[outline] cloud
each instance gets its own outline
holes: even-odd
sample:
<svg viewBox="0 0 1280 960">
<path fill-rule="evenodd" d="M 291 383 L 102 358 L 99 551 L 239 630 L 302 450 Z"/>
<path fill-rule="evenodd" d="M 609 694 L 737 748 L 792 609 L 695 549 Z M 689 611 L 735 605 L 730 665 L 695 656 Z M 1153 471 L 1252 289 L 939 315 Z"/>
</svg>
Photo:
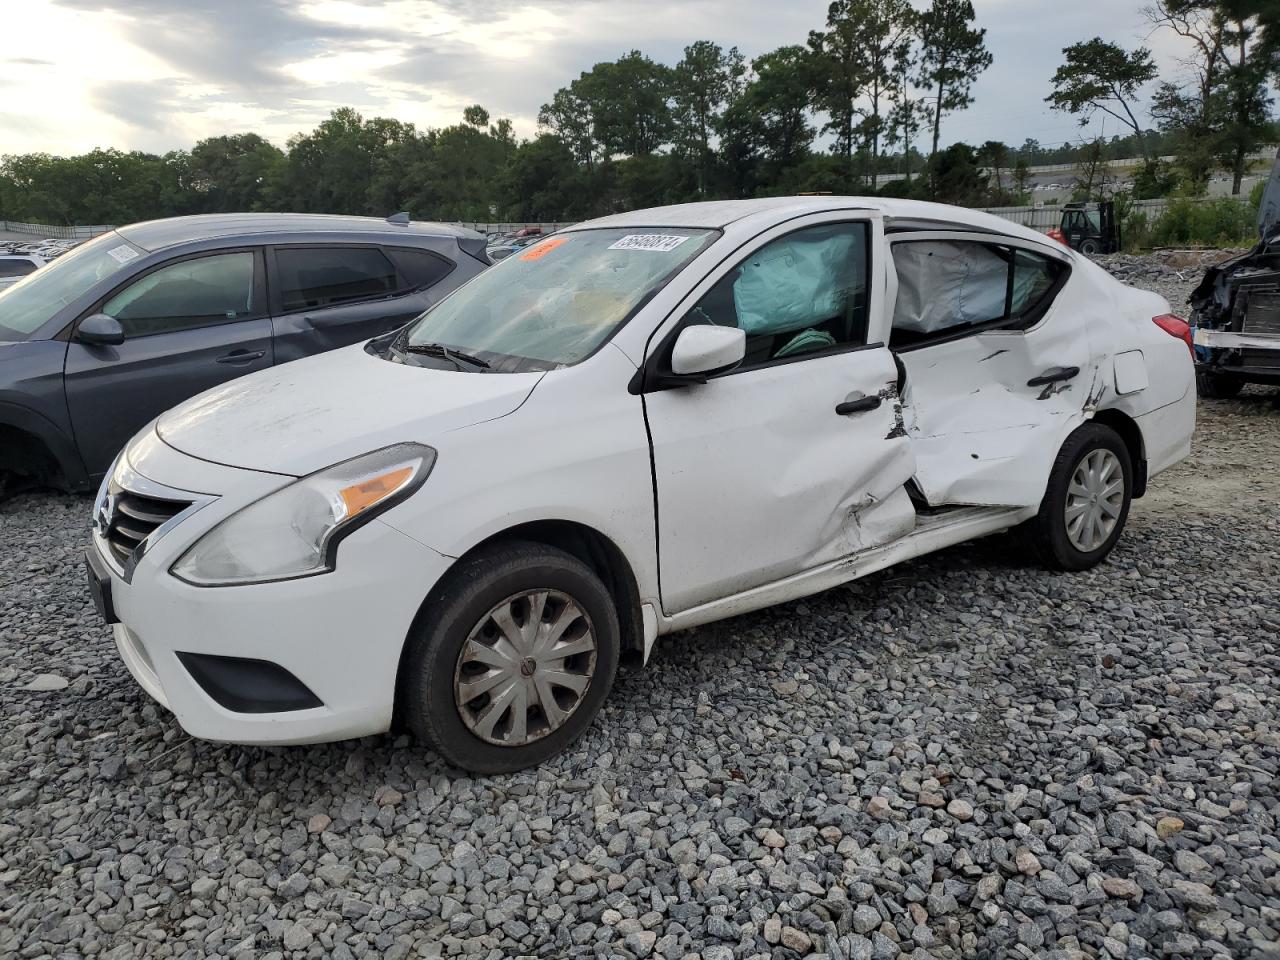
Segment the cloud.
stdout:
<svg viewBox="0 0 1280 960">
<path fill-rule="evenodd" d="M 281 144 L 294 132 L 310 130 L 338 105 L 432 127 L 457 122 L 464 106 L 480 102 L 496 117 L 512 117 L 521 136 L 535 133 L 538 108 L 581 72 L 635 48 L 662 62 L 675 63 L 686 45 L 701 38 L 737 46 L 749 57 L 805 38 L 825 21 L 828 0 L 517 0 L 505 4 L 455 0 L 27 0 L 6 9 L 6 29 L 0 36 L 0 61 L 12 66 L 2 77 L 10 99 L 27 97 L 31 108 L 8 108 L 27 119 L 0 132 L 0 153 L 28 150 L 76 151 L 97 145 L 160 150 L 189 146 L 200 137 L 252 129 Z M 975 0 L 996 64 L 974 84 L 975 106 L 944 121 L 943 141 L 1001 139 L 1016 143 L 1029 136 L 1050 144 L 1081 135 L 1073 118 L 1050 112 L 1043 100 L 1064 45 L 1099 34 L 1133 47 L 1151 33 L 1139 10 L 1145 0 Z M 1149 41 L 1169 71 L 1176 69 L 1174 38 L 1160 34 Z"/>
</svg>

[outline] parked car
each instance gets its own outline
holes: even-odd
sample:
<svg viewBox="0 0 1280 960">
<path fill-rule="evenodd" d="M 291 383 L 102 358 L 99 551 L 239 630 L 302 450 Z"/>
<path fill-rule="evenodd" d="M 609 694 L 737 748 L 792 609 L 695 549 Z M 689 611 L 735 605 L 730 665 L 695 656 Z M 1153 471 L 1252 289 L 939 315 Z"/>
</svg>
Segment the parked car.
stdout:
<svg viewBox="0 0 1280 960">
<path fill-rule="evenodd" d="M 43 258 L 33 255 L 0 254 L 0 292 L 10 285 L 33 273 L 46 262 Z"/>
<path fill-rule="evenodd" d="M 1259 242 L 1246 253 L 1211 267 L 1191 296 L 1200 395 L 1226 399 L 1238 395 L 1246 383 L 1280 385 L 1280 159 L 1278 155 L 1260 205 L 1258 220 Z"/>
<path fill-rule="evenodd" d="M 1018 526 L 1049 567 L 1078 571 L 1102 562 L 1121 536 L 1132 499 L 1189 451 L 1196 406 L 1188 328 L 1159 296 L 1126 287 L 1084 257 L 1031 230 L 972 210 L 888 199 L 817 197 L 705 203 L 640 211 L 577 225 L 510 257 L 397 333 L 223 385 L 165 414 L 129 443 L 95 500 L 89 585 L 134 678 L 196 737 L 268 745 L 376 735 L 401 720 L 451 763 L 478 772 L 512 771 L 556 754 L 588 727 L 608 693 L 623 650 L 649 656 L 662 635 L 823 590 L 931 551 Z"/>
<path fill-rule="evenodd" d="M 403 325 L 487 266 L 481 235 L 439 224 L 392 223 L 370 218 L 261 214 L 179 217 L 120 228 L 79 246 L 0 294 L 0 489 L 17 483 L 52 482 L 71 489 L 95 485 L 129 437 L 161 412 L 206 389 L 251 372 L 366 339 Z"/>
</svg>

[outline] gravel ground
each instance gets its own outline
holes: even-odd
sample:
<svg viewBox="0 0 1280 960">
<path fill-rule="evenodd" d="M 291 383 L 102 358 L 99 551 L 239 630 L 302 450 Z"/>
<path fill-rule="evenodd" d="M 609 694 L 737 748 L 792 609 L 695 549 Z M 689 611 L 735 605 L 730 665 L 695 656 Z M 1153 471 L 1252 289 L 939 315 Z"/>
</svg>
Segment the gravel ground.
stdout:
<svg viewBox="0 0 1280 960">
<path fill-rule="evenodd" d="M 79 565 L 88 501 L 52 495 L 24 496 L 0 508 L 0 955 L 142 957 L 581 956 L 693 958 L 1094 957 L 1280 957 L 1280 719 L 1280 599 L 1280 420 L 1272 391 L 1252 389 L 1236 401 L 1204 402 L 1196 452 L 1135 506 L 1127 534 L 1111 560 L 1093 572 L 1061 576 L 1020 564 L 1002 537 L 952 550 L 822 595 L 667 639 L 648 668 L 624 670 L 601 719 L 573 751 L 536 771 L 494 779 L 461 777 L 404 736 L 305 748 L 251 749 L 193 741 L 131 682 L 85 597 Z M 1125 274 L 1178 300 L 1195 277 L 1148 265 Z"/>
</svg>

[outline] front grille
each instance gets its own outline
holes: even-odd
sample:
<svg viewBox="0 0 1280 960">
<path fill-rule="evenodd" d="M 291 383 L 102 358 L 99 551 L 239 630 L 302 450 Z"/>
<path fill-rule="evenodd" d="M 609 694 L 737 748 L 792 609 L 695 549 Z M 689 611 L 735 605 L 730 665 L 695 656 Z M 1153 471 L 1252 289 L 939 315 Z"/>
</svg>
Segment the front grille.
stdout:
<svg viewBox="0 0 1280 960">
<path fill-rule="evenodd" d="M 1250 292 L 1246 303 L 1241 332 L 1248 334 L 1280 336 L 1280 291 L 1273 290 Z"/>
<path fill-rule="evenodd" d="M 146 497 L 112 485 L 111 496 L 112 506 L 104 539 L 114 559 L 123 567 L 138 546 L 152 533 L 164 523 L 191 505 L 191 501 L 181 501 Z"/>
</svg>

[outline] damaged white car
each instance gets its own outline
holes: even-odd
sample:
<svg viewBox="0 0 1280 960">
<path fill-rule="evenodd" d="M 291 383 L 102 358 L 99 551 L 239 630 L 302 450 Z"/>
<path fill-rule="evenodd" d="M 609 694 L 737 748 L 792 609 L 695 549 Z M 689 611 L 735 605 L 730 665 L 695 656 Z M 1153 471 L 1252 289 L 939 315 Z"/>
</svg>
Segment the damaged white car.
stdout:
<svg viewBox="0 0 1280 960">
<path fill-rule="evenodd" d="M 1101 562 L 1121 535 L 1132 498 L 1189 451 L 1196 409 L 1188 329 L 1160 297 L 1128 288 L 1049 238 L 986 215 L 950 207 L 893 200 L 817 197 L 707 203 L 641 211 L 577 225 L 490 268 L 396 335 L 235 380 L 161 416 L 122 452 L 97 499 L 89 558 L 91 588 L 133 676 L 196 737 L 260 744 L 315 742 L 380 733 L 401 721 L 457 766 L 480 772 L 514 771 L 561 751 L 593 721 L 627 649 L 648 657 L 663 634 L 821 591 L 912 557 L 1021 525 L 1047 565 L 1077 571 Z"/>
</svg>

